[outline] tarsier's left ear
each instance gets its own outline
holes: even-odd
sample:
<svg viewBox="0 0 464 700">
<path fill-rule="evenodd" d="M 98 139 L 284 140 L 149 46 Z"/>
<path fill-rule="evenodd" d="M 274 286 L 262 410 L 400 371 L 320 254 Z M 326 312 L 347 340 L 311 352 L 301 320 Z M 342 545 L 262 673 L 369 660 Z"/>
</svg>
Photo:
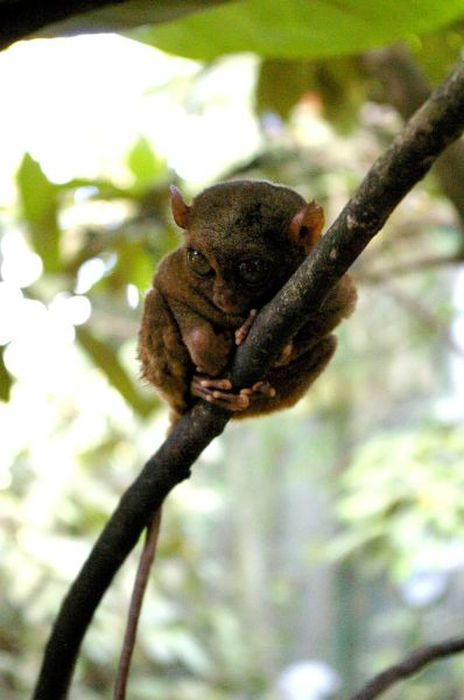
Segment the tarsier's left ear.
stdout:
<svg viewBox="0 0 464 700">
<path fill-rule="evenodd" d="M 179 190 L 173 185 L 170 186 L 171 198 L 171 207 L 174 219 L 178 226 L 184 229 L 188 228 L 189 215 L 192 207 L 185 203 Z"/>
<path fill-rule="evenodd" d="M 314 247 L 320 238 L 324 224 L 324 215 L 322 207 L 316 201 L 311 201 L 295 214 L 290 223 L 288 232 L 291 239 L 296 243 L 304 247 L 306 254 Z"/>
</svg>

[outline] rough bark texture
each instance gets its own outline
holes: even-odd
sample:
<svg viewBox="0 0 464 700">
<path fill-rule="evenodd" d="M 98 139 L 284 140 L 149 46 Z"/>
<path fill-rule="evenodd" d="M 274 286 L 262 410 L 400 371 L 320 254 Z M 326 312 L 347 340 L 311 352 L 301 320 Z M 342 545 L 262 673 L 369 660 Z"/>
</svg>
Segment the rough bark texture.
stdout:
<svg viewBox="0 0 464 700">
<path fill-rule="evenodd" d="M 384 223 L 393 209 L 413 186 L 423 177 L 437 157 L 464 130 L 464 64 L 460 64 L 449 80 L 440 87 L 414 116 L 393 144 L 371 169 L 355 195 L 305 262 L 269 305 L 261 311 L 246 341 L 238 350 L 233 368 L 232 381 L 237 387 L 248 386 L 262 377 L 287 341 L 304 322 L 306 309 L 322 303 L 332 285 L 343 275 Z M 200 402 L 177 424 L 173 432 L 154 456 L 150 458 L 135 482 L 124 495 L 67 596 L 60 611 L 49 641 L 35 695 L 35 700 L 58 700 L 65 697 L 81 641 L 94 612 L 117 570 L 134 545 L 152 513 L 176 484 L 189 476 L 191 465 L 208 443 L 224 429 L 228 419 L 227 413 Z"/>
</svg>

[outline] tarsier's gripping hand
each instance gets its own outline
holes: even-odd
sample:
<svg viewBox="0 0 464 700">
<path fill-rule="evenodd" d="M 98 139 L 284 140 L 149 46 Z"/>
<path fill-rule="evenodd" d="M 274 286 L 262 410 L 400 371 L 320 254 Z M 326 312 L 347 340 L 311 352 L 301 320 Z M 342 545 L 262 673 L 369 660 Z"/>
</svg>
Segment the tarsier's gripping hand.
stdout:
<svg viewBox="0 0 464 700">
<path fill-rule="evenodd" d="M 239 393 L 232 393 L 232 382 L 228 379 L 209 379 L 196 374 L 192 380 L 191 387 L 192 395 L 207 401 L 222 408 L 235 412 L 239 412 L 244 411 L 252 406 L 258 398 L 273 398 L 276 394 L 275 389 L 270 385 L 268 381 L 259 381 L 249 388 L 241 389 Z"/>
<path fill-rule="evenodd" d="M 260 381 L 256 383 L 251 387 L 242 389 L 237 393 L 232 392 L 233 387 L 231 381 L 227 378 L 219 379 L 209 378 L 215 376 L 210 372 L 204 371 L 211 376 L 209 377 L 198 375 L 194 375 L 191 385 L 192 395 L 233 412 L 243 411 L 249 407 L 258 398 L 271 398 L 275 396 L 275 389 L 266 381 Z M 244 323 L 234 332 L 235 346 L 241 345 L 246 338 L 257 314 L 257 309 L 252 309 Z"/>
<path fill-rule="evenodd" d="M 231 392 L 233 383 L 227 378 L 216 378 L 225 368 L 233 347 L 231 333 L 216 334 L 204 327 L 197 327 L 190 332 L 184 340 L 189 350 L 196 372 L 193 377 L 190 386 L 192 395 L 234 412 L 243 410 L 248 407 L 255 393 L 263 393 L 265 382 L 260 382 L 250 389 L 244 389 L 237 394 Z M 241 328 L 236 331 L 234 336 L 236 344 L 238 339 L 245 338 L 257 311 L 254 312 Z"/>
</svg>

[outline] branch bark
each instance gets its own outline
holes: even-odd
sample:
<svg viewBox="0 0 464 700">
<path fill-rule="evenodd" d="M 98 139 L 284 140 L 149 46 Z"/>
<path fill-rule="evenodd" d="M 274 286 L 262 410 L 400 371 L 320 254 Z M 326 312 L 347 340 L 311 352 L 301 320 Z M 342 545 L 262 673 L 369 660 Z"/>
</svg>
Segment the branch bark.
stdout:
<svg viewBox="0 0 464 700">
<path fill-rule="evenodd" d="M 380 673 L 372 679 L 358 692 L 349 699 L 351 700 L 373 700 L 388 689 L 398 682 L 406 679 L 416 674 L 426 666 L 431 663 L 438 660 L 464 651 L 464 638 L 448 639 L 443 642 L 418 648 L 399 663 L 392 666 Z"/>
<path fill-rule="evenodd" d="M 460 135 L 464 128 L 464 63 L 461 63 L 453 74 L 414 116 L 399 137 L 371 169 L 354 196 L 308 258 L 274 299 L 261 311 L 244 344 L 238 349 L 232 369 L 232 383 L 238 387 L 249 386 L 263 377 L 289 338 L 303 325 L 307 308 L 321 304 L 332 286 L 346 271 L 382 226 L 390 213 L 412 187 L 423 177 L 439 154 Z M 149 459 L 138 478 L 126 492 L 99 538 L 63 603 L 47 646 L 42 668 L 34 696 L 35 700 L 59 700 L 65 698 L 80 644 L 93 614 L 116 572 L 134 545 L 151 516 L 174 486 L 190 475 L 190 467 L 209 442 L 223 431 L 229 417 L 227 412 L 216 409 L 204 402 L 199 402 L 181 420 L 156 454 Z"/>
</svg>

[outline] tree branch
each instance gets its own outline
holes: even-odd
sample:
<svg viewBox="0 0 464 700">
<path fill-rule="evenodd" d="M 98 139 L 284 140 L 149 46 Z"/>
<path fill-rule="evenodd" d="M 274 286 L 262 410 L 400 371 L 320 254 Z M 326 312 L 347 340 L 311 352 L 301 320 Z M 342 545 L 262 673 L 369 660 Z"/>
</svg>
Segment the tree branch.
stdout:
<svg viewBox="0 0 464 700">
<path fill-rule="evenodd" d="M 397 682 L 408 678 L 417 673 L 427 665 L 442 658 L 464 651 L 464 638 L 460 638 L 452 639 L 439 643 L 418 648 L 398 664 L 393 665 L 370 680 L 363 688 L 350 698 L 350 700 L 373 700 Z"/>
<path fill-rule="evenodd" d="M 355 195 L 308 258 L 278 294 L 259 314 L 243 346 L 238 348 L 232 370 L 232 383 L 238 387 L 249 386 L 263 377 L 287 341 L 304 323 L 307 309 L 321 304 L 332 286 L 337 282 L 381 227 L 391 212 L 413 185 L 423 177 L 437 157 L 464 130 L 464 62 L 430 98 L 388 150 L 372 167 Z M 190 466 L 213 438 L 222 433 L 230 414 L 200 401 L 178 423 L 158 452 L 149 459 L 138 478 L 126 492 L 99 538 L 63 603 L 47 646 L 42 669 L 34 696 L 35 700 L 60 700 L 65 697 L 81 641 L 94 612 L 117 570 L 133 547 L 152 514 L 175 485 L 190 475 Z"/>
</svg>

